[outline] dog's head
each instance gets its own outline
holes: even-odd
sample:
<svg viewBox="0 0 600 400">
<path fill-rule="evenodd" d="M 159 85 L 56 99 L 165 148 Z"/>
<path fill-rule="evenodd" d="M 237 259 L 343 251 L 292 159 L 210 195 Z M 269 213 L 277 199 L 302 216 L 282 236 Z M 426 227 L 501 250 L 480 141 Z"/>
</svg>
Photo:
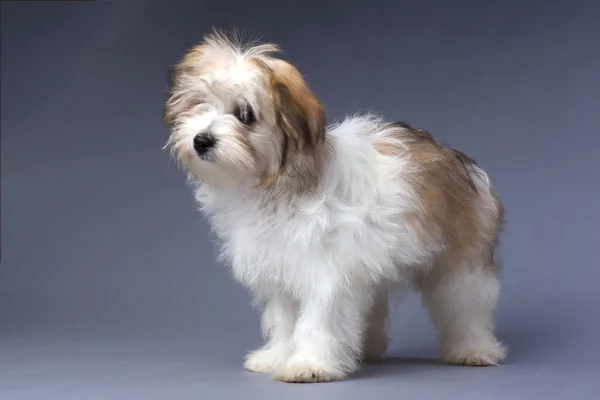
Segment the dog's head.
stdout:
<svg viewBox="0 0 600 400">
<path fill-rule="evenodd" d="M 302 164 L 304 169 L 312 165 L 323 147 L 325 135 L 325 115 L 323 107 L 307 85 L 298 70 L 290 64 L 273 56 L 279 49 L 273 44 L 244 46 L 220 32 L 215 31 L 205 37 L 201 43 L 190 50 L 172 70 L 169 93 L 164 110 L 164 121 L 172 130 L 167 144 L 176 158 L 191 175 L 205 182 L 220 184 L 245 182 L 257 186 L 268 186 L 292 166 Z"/>
</svg>

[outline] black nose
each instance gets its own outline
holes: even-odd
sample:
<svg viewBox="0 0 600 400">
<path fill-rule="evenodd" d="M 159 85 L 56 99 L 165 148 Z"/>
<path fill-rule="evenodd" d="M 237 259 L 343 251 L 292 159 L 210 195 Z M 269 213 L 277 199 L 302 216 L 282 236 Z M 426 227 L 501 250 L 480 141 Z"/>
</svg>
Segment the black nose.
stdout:
<svg viewBox="0 0 600 400">
<path fill-rule="evenodd" d="M 214 140 L 210 135 L 206 134 L 199 134 L 194 137 L 193 142 L 193 146 L 198 155 L 202 155 L 206 153 L 215 144 Z"/>
</svg>

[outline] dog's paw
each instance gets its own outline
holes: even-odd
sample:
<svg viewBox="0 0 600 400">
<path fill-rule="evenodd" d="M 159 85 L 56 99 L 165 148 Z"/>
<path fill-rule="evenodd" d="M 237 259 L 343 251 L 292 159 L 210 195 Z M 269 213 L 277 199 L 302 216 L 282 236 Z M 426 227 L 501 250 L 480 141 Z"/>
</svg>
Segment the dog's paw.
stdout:
<svg viewBox="0 0 600 400">
<path fill-rule="evenodd" d="M 262 373 L 273 373 L 278 367 L 281 364 L 285 361 L 285 354 L 282 349 L 272 348 L 265 349 L 260 349 L 250 352 L 246 357 L 243 366 L 247 371 Z"/>
<path fill-rule="evenodd" d="M 336 379 L 331 372 L 321 366 L 308 363 L 287 363 L 275 372 L 273 376 L 274 379 L 279 381 L 291 383 L 307 383 L 330 382 Z"/>
<path fill-rule="evenodd" d="M 507 349 L 499 343 L 490 346 L 469 348 L 445 352 L 444 359 L 448 364 L 471 366 L 498 366 L 506 357 Z"/>
<path fill-rule="evenodd" d="M 272 376 L 275 380 L 293 383 L 305 383 L 328 382 L 340 380 L 344 379 L 350 371 L 348 368 L 344 368 L 344 365 L 337 363 L 333 360 L 323 360 L 314 356 L 300 353 L 292 356 L 274 372 Z"/>
</svg>

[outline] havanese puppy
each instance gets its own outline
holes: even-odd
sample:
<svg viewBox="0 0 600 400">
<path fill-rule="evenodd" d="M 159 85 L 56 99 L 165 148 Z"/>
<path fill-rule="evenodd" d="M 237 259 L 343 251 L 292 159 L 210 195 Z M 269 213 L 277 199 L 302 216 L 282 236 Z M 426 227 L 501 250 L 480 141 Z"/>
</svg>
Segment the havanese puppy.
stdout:
<svg viewBox="0 0 600 400">
<path fill-rule="evenodd" d="M 234 278 L 249 288 L 262 312 L 262 329 L 266 344 L 247 355 L 244 366 L 247 370 L 271 374 L 276 379 L 288 382 L 318 382 L 340 380 L 357 370 L 362 362 L 379 360 L 387 350 L 388 295 L 406 286 L 418 290 L 438 332 L 441 358 L 450 364 L 495 366 L 505 358 L 506 350 L 494 335 L 494 313 L 499 293 L 499 268 L 495 255 L 503 220 L 503 207 L 485 172 L 470 157 L 436 142 L 429 133 L 398 122 L 388 122 L 371 114 L 349 117 L 328 127 L 324 109 L 294 65 L 274 56 L 279 50 L 274 44 L 244 44 L 216 30 L 188 52 L 174 67 L 163 118 L 172 131 L 167 146 L 188 174 L 197 200 L 221 242 L 221 256 L 231 265 Z"/>
</svg>

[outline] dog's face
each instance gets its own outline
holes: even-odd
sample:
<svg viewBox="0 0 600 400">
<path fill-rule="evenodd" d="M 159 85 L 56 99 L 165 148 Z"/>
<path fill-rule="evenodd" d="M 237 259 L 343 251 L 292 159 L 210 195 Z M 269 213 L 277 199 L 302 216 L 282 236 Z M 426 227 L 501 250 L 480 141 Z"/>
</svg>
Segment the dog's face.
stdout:
<svg viewBox="0 0 600 400">
<path fill-rule="evenodd" d="M 173 69 L 168 96 L 164 111 L 164 121 L 172 129 L 168 144 L 173 154 L 191 175 L 203 181 L 221 185 L 247 183 L 251 185 L 267 185 L 274 181 L 285 169 L 287 165 L 300 158 L 306 159 L 315 156 L 316 148 L 322 144 L 325 134 L 325 111 L 294 66 L 270 55 L 278 50 L 274 45 L 267 44 L 244 48 L 236 44 L 221 33 L 215 32 L 205 38 L 203 42 L 189 51 Z"/>
</svg>

